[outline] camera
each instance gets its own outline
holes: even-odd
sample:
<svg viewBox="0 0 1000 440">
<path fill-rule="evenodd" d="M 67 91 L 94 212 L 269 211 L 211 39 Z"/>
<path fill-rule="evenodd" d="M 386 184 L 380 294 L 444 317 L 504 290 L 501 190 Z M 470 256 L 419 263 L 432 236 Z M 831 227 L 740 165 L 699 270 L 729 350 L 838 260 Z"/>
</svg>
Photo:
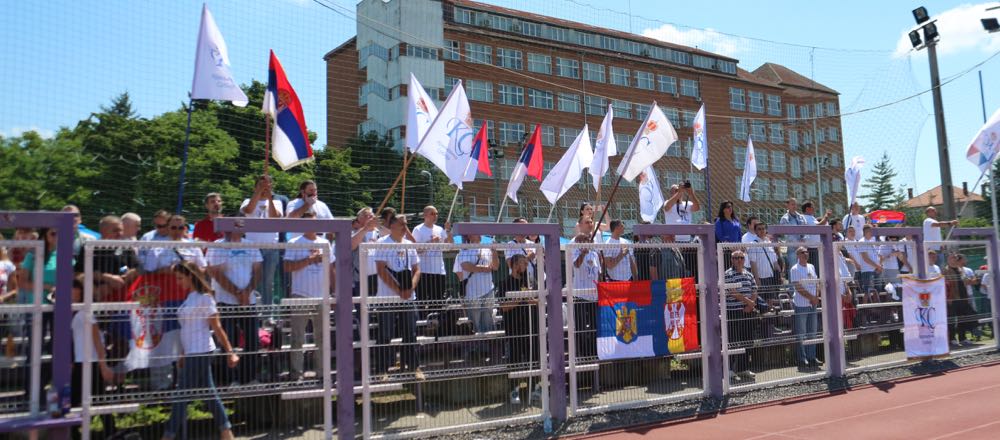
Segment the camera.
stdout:
<svg viewBox="0 0 1000 440">
<path fill-rule="evenodd" d="M 691 188 L 692 186 L 690 181 L 689 180 L 685 180 L 683 183 L 683 187 L 686 188 Z"/>
</svg>

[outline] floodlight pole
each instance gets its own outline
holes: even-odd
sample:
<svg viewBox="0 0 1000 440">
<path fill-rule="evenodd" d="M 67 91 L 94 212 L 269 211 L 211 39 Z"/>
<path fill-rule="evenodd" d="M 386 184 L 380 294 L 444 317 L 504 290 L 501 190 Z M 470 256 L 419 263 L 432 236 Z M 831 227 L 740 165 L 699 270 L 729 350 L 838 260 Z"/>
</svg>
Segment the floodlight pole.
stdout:
<svg viewBox="0 0 1000 440">
<path fill-rule="evenodd" d="M 940 169 L 941 185 L 943 200 L 942 210 L 943 220 L 955 219 L 957 214 L 954 209 L 954 197 L 944 115 L 936 50 L 936 40 L 932 39 L 926 42 L 930 71 L 932 92 L 937 138 Z"/>
</svg>

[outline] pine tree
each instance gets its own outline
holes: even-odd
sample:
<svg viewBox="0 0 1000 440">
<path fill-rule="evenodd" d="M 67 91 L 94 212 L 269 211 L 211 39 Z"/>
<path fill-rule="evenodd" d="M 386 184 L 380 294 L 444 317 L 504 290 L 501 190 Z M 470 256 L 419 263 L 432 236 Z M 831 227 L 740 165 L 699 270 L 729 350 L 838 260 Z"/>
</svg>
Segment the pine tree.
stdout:
<svg viewBox="0 0 1000 440">
<path fill-rule="evenodd" d="M 866 209 L 870 211 L 882 209 L 893 209 L 898 207 L 903 203 L 904 199 L 903 194 L 893 186 L 893 182 L 898 174 L 894 169 L 888 155 L 885 151 L 880 159 L 871 170 L 870 175 L 862 184 L 867 194 L 860 197 L 867 201 L 866 205 Z"/>
</svg>

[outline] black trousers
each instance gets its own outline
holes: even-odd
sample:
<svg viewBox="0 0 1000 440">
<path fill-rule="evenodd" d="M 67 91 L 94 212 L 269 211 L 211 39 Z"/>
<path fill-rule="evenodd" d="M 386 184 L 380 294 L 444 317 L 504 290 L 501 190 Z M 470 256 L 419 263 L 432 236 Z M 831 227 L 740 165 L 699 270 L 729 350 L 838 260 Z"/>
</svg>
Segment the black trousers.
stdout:
<svg viewBox="0 0 1000 440">
<path fill-rule="evenodd" d="M 596 326 L 596 302 L 577 298 L 574 298 L 574 320 L 576 335 L 576 352 L 577 358 L 596 357 L 597 353 L 596 340 L 597 329 Z"/>
</svg>

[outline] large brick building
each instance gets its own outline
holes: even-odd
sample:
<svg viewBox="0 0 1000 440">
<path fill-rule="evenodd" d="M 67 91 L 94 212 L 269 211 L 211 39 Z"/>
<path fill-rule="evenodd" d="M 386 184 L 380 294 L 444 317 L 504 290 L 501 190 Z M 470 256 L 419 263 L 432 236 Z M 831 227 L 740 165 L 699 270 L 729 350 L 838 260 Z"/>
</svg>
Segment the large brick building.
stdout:
<svg viewBox="0 0 1000 440">
<path fill-rule="evenodd" d="M 503 157 L 493 159 L 495 181 L 485 177 L 465 186 L 463 202 L 475 220 L 495 219 L 506 183 L 527 133 L 540 124 L 547 172 L 587 122 L 594 137 L 609 103 L 615 110 L 614 130 L 620 153 L 624 151 L 654 100 L 676 127 L 680 140 L 656 166 L 665 193 L 670 184 L 690 180 L 704 201 L 704 174 L 690 168 L 691 121 L 701 105 L 706 104 L 712 202 L 736 198 L 743 165 L 747 135 L 752 136 L 759 168 L 751 205 L 736 202 L 740 214 L 754 213 L 774 222 L 781 215 L 786 197 L 815 200 L 822 195 L 824 207 L 844 207 L 843 150 L 837 92 L 778 64 L 767 63 L 750 72 L 739 67 L 738 60 L 705 51 L 626 33 L 465 0 L 362 0 L 357 6 L 357 36 L 325 55 L 328 77 L 328 141 L 334 147 L 353 135 L 373 131 L 399 139 L 405 138 L 406 90 L 410 72 L 414 73 L 433 97 L 445 98 L 455 80 L 462 79 L 470 100 L 477 130 L 484 122 Z M 551 207 L 530 178 L 521 189 L 520 206 L 511 206 L 504 216 L 522 216 L 543 221 Z M 559 201 L 555 216 L 567 224 L 574 223 L 580 202 L 594 199 L 592 184 L 582 182 Z M 621 188 L 611 209 L 612 216 L 634 222 L 639 208 L 634 183 Z M 609 175 L 601 182 L 605 199 L 614 180 Z M 705 207 L 704 212 L 713 216 L 716 207 Z M 621 154 L 611 161 L 616 167 Z"/>
</svg>

